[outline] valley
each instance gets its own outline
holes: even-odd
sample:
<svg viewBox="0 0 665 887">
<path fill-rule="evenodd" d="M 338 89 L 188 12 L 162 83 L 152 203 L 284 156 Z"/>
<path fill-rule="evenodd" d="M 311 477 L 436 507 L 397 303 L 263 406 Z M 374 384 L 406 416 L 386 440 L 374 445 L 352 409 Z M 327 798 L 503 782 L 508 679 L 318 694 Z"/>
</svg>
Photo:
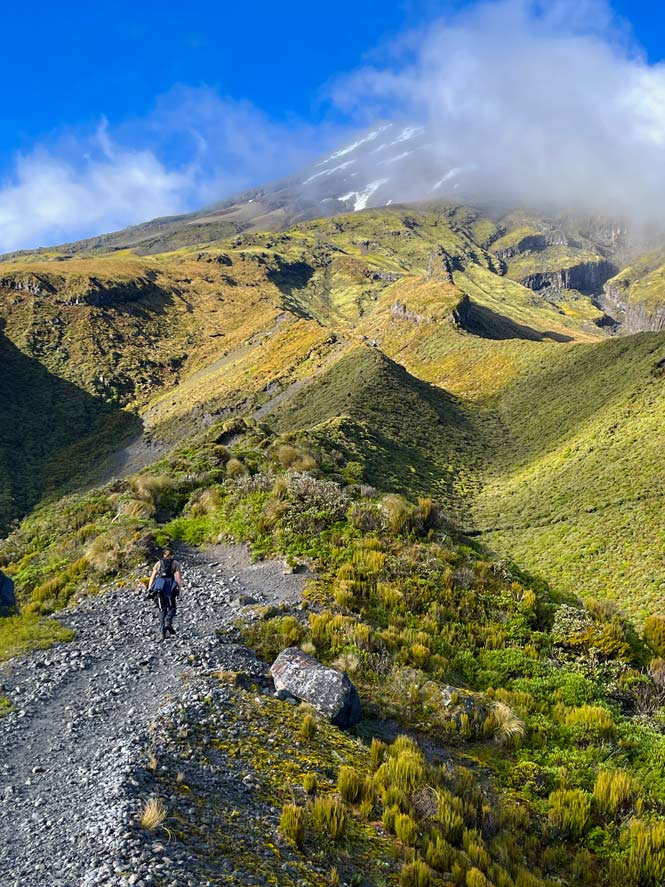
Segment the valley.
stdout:
<svg viewBox="0 0 665 887">
<path fill-rule="evenodd" d="M 13 790 L 2 795 L 21 827 L 14 839 L 22 869 L 5 852 L 0 865 L 26 885 L 35 862 L 67 885 L 225 884 L 551 887 L 557 884 L 656 887 L 665 873 L 662 659 L 665 649 L 662 438 L 665 412 L 665 337 L 660 320 L 659 254 L 640 250 L 620 226 L 444 202 L 382 207 L 314 218 L 307 211 L 272 230 L 197 228 L 195 244 L 179 219 L 160 221 L 172 248 L 151 251 L 124 245 L 123 232 L 89 243 L 3 257 L 0 275 L 5 422 L 0 444 L 1 569 L 14 585 L 21 612 L 0 617 L 0 728 L 12 742 L 40 722 L 38 772 L 15 743 L 5 765 Z M 349 675 L 361 695 L 363 720 L 343 733 L 311 709 L 276 697 L 267 666 L 290 645 Z M 157 547 L 176 542 L 193 580 L 187 638 L 160 649 L 135 634 L 152 630 L 138 605 Z M 41 802 L 43 754 L 67 757 L 74 742 L 79 769 L 62 797 L 81 807 L 66 861 L 58 868 L 30 842 L 32 820 L 46 828 L 45 850 L 62 846 L 54 827 L 66 817 L 60 801 Z M 121 762 L 107 789 L 92 786 L 90 774 L 111 766 L 109 754 Z M 93 754 L 97 718 L 104 720 L 109 753 Z M 210 545 L 230 558 L 243 587 L 212 559 Z M 113 693 L 113 669 L 126 674 L 131 693 Z M 159 801 L 160 822 L 146 826 L 145 805 Z M 119 821 L 112 829 L 97 807 L 111 802 Z M 236 565 L 243 542 L 257 563 Z M 44 680 L 29 677 L 37 656 Z"/>
</svg>

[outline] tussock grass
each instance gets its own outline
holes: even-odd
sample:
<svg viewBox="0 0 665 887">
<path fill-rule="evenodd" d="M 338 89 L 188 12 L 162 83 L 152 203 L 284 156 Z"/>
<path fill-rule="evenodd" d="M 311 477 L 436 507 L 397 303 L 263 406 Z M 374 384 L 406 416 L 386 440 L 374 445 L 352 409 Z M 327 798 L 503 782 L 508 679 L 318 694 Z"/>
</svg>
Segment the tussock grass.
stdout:
<svg viewBox="0 0 665 887">
<path fill-rule="evenodd" d="M 161 800 L 153 797 L 145 801 L 139 815 L 139 823 L 140 827 L 147 831 L 155 831 L 162 825 L 166 818 L 168 813 L 167 809 Z"/>
<path fill-rule="evenodd" d="M 304 808 L 298 806 L 292 803 L 284 804 L 280 819 L 280 830 L 284 836 L 297 848 L 301 848 L 304 844 L 306 831 L 306 814 Z"/>
<path fill-rule="evenodd" d="M 311 807 L 311 823 L 314 830 L 329 837 L 334 842 L 340 841 L 345 834 L 347 823 L 347 815 L 344 805 L 339 798 L 332 795 L 319 795 L 314 801 Z"/>
</svg>

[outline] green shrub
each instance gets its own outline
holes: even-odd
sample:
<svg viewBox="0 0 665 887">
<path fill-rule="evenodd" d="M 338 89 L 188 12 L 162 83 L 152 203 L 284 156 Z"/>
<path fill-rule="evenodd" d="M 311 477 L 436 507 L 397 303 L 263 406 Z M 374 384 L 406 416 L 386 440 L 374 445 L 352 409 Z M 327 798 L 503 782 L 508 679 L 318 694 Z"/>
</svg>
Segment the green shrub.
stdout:
<svg viewBox="0 0 665 887">
<path fill-rule="evenodd" d="M 397 757 L 392 757 L 383 765 L 382 771 L 385 767 L 385 779 L 387 784 L 395 786 L 405 792 L 411 793 L 423 784 L 425 772 L 422 756 L 409 751 L 405 751 Z"/>
<path fill-rule="evenodd" d="M 346 827 L 346 813 L 343 803 L 336 797 L 328 795 L 317 797 L 313 803 L 311 811 L 311 819 L 312 827 L 319 833 L 327 834 L 333 841 L 337 842 L 343 837 Z"/>
<path fill-rule="evenodd" d="M 590 798 L 586 793 L 578 789 L 560 789 L 551 793 L 549 797 L 549 821 L 556 831 L 572 838 L 580 838 L 589 826 L 591 805 Z"/>
<path fill-rule="evenodd" d="M 466 882 L 467 887 L 488 887 L 488 881 L 485 875 L 477 867 L 473 867 L 467 870 L 465 884 Z"/>
<path fill-rule="evenodd" d="M 400 813 L 396 815 L 394 823 L 394 832 L 396 836 L 405 846 L 414 847 L 418 839 L 418 826 L 414 819 L 408 814 L 404 813 Z"/>
<path fill-rule="evenodd" d="M 417 860 L 405 864 L 402 869 L 400 875 L 400 887 L 429 887 L 433 882 L 433 872 L 426 863 L 421 860 Z"/>
<path fill-rule="evenodd" d="M 593 792 L 593 798 L 599 811 L 607 816 L 614 817 L 621 812 L 627 812 L 633 803 L 638 793 L 638 785 L 634 777 L 625 770 L 609 769 L 599 770 L 595 782 Z"/>
<path fill-rule="evenodd" d="M 443 837 L 440 833 L 435 831 L 428 836 L 425 846 L 425 858 L 428 865 L 440 872 L 444 872 L 449 871 L 455 858 L 455 851 L 452 847 Z"/>
<path fill-rule="evenodd" d="M 312 713 L 305 714 L 299 729 L 300 737 L 305 741 L 309 741 L 316 735 L 317 729 L 317 724 L 316 719 Z"/>
<path fill-rule="evenodd" d="M 665 882 L 665 821 L 647 822 L 639 820 L 633 820 L 630 825 L 628 837 L 629 845 L 627 864 L 628 872 L 640 886 L 659 887 Z"/>
<path fill-rule="evenodd" d="M 348 766 L 342 766 L 339 771 L 337 783 L 337 790 L 344 801 L 350 804 L 356 803 L 360 798 L 363 787 L 363 779 L 359 773 L 352 767 Z"/>
<path fill-rule="evenodd" d="M 318 787 L 318 779 L 316 773 L 311 773 L 309 772 L 304 775 L 303 780 L 303 787 L 306 793 L 310 795 L 316 794 Z"/>
<path fill-rule="evenodd" d="M 291 803 L 284 805 L 280 819 L 280 830 L 286 839 L 290 841 L 298 848 L 302 848 L 305 838 L 305 810 L 294 804 Z"/>
<path fill-rule="evenodd" d="M 661 657 L 665 657 L 665 617 L 656 615 L 652 615 L 645 620 L 644 631 L 644 637 L 646 642 L 656 655 Z"/>
<path fill-rule="evenodd" d="M 374 772 L 380 767 L 384 760 L 387 747 L 385 743 L 375 737 L 371 740 L 370 751 L 370 762 L 371 768 Z"/>
<path fill-rule="evenodd" d="M 458 799 L 453 797 L 447 790 L 442 790 L 438 796 L 436 818 L 441 830 L 442 835 L 451 845 L 459 845 L 462 841 L 465 825 L 461 809 L 461 803 Z"/>
<path fill-rule="evenodd" d="M 7 697 L 0 695 L 0 718 L 10 713 L 14 710 L 14 707 L 10 700 Z"/>
<path fill-rule="evenodd" d="M 568 711 L 565 716 L 565 725 L 576 729 L 579 734 L 592 738 L 609 738 L 613 736 L 615 731 L 615 725 L 611 713 L 601 706 L 591 705 L 584 705 Z"/>
</svg>

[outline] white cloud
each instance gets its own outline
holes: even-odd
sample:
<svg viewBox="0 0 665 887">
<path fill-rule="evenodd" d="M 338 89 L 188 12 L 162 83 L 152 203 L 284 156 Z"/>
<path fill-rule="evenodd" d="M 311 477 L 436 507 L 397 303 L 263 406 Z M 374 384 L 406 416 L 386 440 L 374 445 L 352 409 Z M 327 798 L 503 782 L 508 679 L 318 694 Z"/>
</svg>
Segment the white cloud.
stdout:
<svg viewBox="0 0 665 887">
<path fill-rule="evenodd" d="M 123 149 L 115 145 L 103 126 L 80 146 L 82 155 L 75 160 L 38 147 L 29 155 L 17 158 L 12 178 L 0 191 L 0 250 L 8 250 L 64 240 L 123 226 L 127 223 L 181 210 L 192 184 L 191 171 L 169 171 L 151 151 Z"/>
<path fill-rule="evenodd" d="M 334 95 L 338 104 L 351 113 L 426 122 L 442 172 L 459 165 L 475 171 L 466 184 L 478 195 L 507 202 L 627 216 L 647 221 L 665 220 L 665 65 L 650 65 L 631 42 L 626 29 L 603 0 L 542 0 L 497 0 L 437 21 L 425 30 L 403 37 L 401 55 L 349 75 L 336 84 Z"/>
<path fill-rule="evenodd" d="M 120 228 L 161 216 L 194 210 L 229 194 L 287 173 L 336 142 L 336 135 L 327 127 L 316 128 L 295 121 L 282 124 L 272 121 L 249 103 L 220 98 L 210 89 L 177 87 L 158 100 L 152 113 L 143 119 L 128 120 L 112 129 L 104 120 L 92 133 L 71 132 L 48 145 L 38 145 L 29 153 L 16 158 L 10 174 L 0 184 L 0 252 L 73 240 Z"/>
</svg>

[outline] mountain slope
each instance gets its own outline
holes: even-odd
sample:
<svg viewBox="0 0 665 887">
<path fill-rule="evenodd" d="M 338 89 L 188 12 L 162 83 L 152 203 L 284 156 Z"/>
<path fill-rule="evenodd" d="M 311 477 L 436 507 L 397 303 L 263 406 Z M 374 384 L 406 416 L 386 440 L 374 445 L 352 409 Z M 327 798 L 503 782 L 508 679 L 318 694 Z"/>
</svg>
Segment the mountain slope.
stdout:
<svg viewBox="0 0 665 887">
<path fill-rule="evenodd" d="M 658 355 L 640 338 L 608 339 L 609 319 L 601 309 L 602 291 L 626 249 L 623 232 L 588 221 L 556 220 L 443 203 L 423 207 L 393 206 L 303 222 L 279 232 L 246 231 L 216 244 L 143 257 L 124 251 L 87 257 L 25 256 L 1 266 L 0 303 L 8 343 L 55 377 L 75 385 L 110 410 L 129 409 L 141 423 L 130 445 L 110 426 L 103 445 L 117 454 L 96 471 L 100 479 L 146 466 L 188 436 L 200 434 L 220 419 L 256 415 L 284 430 L 331 437 L 353 450 L 368 482 L 408 493 L 437 495 L 463 526 L 563 590 L 572 587 L 614 597 L 634 613 L 652 605 L 663 574 L 655 553 L 659 531 L 651 494 L 661 483 L 656 455 L 660 441 Z M 647 557 L 629 547 L 635 507 L 653 544 Z M 609 513 L 616 544 L 602 544 L 602 521 L 592 514 Z M 15 500 L 13 508 L 26 508 L 45 488 L 34 475 L 32 500 Z M 603 568 L 594 572 L 589 551 L 603 551 Z M 643 459 L 635 459 L 634 440 L 643 435 Z M 8 464 L 7 501 L 11 498 L 14 468 Z"/>
</svg>

